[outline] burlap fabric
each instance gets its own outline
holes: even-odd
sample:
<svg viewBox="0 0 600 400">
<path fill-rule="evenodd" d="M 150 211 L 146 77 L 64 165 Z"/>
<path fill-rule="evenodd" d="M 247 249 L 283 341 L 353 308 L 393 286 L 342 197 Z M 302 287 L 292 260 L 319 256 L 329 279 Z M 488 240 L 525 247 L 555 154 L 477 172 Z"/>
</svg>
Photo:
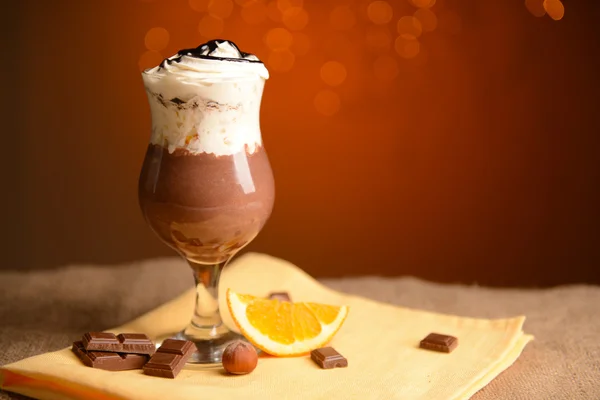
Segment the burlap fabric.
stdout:
<svg viewBox="0 0 600 400">
<path fill-rule="evenodd" d="M 325 284 L 334 289 L 408 307 L 475 317 L 499 318 L 522 314 L 527 316 L 526 331 L 536 337 L 513 366 L 472 398 L 477 400 L 488 399 L 600 399 L 600 342 L 595 335 L 600 334 L 600 287 L 573 286 L 542 290 L 492 289 L 469 286 L 432 284 L 411 278 L 371 278 L 336 279 L 322 280 Z M 0 366 L 30 356 L 66 347 L 84 331 L 99 330 L 120 325 L 176 296 L 192 285 L 190 273 L 187 266 L 177 259 L 162 259 L 116 266 L 72 266 L 53 271 L 42 271 L 24 274 L 13 272 L 0 272 Z M 0 399 L 19 398 L 23 397 L 0 392 Z"/>
</svg>

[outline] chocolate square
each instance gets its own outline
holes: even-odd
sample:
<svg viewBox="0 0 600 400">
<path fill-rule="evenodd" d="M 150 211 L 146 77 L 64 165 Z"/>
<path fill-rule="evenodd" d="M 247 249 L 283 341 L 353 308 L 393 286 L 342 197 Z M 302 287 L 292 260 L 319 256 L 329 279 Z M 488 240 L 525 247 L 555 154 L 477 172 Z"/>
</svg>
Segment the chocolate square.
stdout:
<svg viewBox="0 0 600 400">
<path fill-rule="evenodd" d="M 341 367 L 347 367 L 348 363 L 347 359 L 331 347 L 326 347 L 322 348 L 316 349 L 311 352 L 311 359 L 319 366 L 324 369 L 329 369 Z"/>
<path fill-rule="evenodd" d="M 435 333 L 430 333 L 427 337 L 421 340 L 419 347 L 425 349 L 439 352 L 450 353 L 458 346 L 458 339 L 453 336 Z"/>
</svg>

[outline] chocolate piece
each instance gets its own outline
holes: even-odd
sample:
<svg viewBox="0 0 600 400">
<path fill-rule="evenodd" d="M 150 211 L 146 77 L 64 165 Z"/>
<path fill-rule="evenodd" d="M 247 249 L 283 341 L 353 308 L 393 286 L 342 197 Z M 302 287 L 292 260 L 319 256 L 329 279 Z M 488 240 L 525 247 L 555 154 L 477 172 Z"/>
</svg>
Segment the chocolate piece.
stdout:
<svg viewBox="0 0 600 400">
<path fill-rule="evenodd" d="M 291 302 L 291 299 L 288 293 L 286 292 L 272 292 L 274 293 L 270 293 L 268 297 L 270 299 L 278 299 L 276 300 Z"/>
<path fill-rule="evenodd" d="M 196 347 L 191 341 L 168 339 L 167 338 L 143 368 L 144 374 L 152 376 L 168 378 L 174 379 L 179 373 L 191 355 L 196 351 Z"/>
<path fill-rule="evenodd" d="M 458 339 L 455 337 L 447 335 L 434 333 L 430 333 L 427 337 L 421 340 L 419 347 L 425 349 L 440 352 L 451 353 L 458 345 Z"/>
<path fill-rule="evenodd" d="M 121 352 L 127 353 L 146 354 L 151 355 L 155 353 L 156 349 L 154 343 L 149 339 L 147 335 L 143 334 L 131 333 L 122 333 L 117 336 L 117 338 L 122 345 L 122 349 Z"/>
<path fill-rule="evenodd" d="M 161 377 L 174 379 L 178 374 L 182 368 L 185 362 L 181 356 L 174 354 L 157 352 L 143 368 L 144 374 L 157 377 Z"/>
<path fill-rule="evenodd" d="M 331 347 L 325 347 L 311 351 L 311 359 L 323 369 L 330 369 L 338 367 L 347 367 L 348 363 L 347 359 L 340 354 L 334 349 Z"/>
<path fill-rule="evenodd" d="M 87 350 L 104 351 L 109 350 L 114 351 L 121 350 L 122 347 L 119 341 L 113 333 L 103 332 L 89 332 L 84 334 L 82 340 L 84 348 Z"/>
<path fill-rule="evenodd" d="M 158 351 L 162 353 L 169 353 L 184 356 L 191 348 L 193 353 L 194 349 L 195 351 L 192 341 L 177 340 L 171 339 L 166 339 L 160 347 Z"/>
<path fill-rule="evenodd" d="M 153 355 L 155 351 L 155 347 L 153 343 L 145 334 L 127 333 L 122 333 L 117 336 L 112 333 L 104 332 L 89 332 L 83 335 L 82 342 L 86 351 L 98 351 L 143 354 Z"/>
<path fill-rule="evenodd" d="M 112 352 L 92 351 L 86 351 L 82 341 L 77 341 L 73 343 L 72 350 L 75 355 L 83 362 L 83 364 L 89 367 L 111 371 L 120 371 L 136 369 L 140 369 L 145 365 L 149 358 L 147 355 L 135 354 L 125 354 Z"/>
</svg>

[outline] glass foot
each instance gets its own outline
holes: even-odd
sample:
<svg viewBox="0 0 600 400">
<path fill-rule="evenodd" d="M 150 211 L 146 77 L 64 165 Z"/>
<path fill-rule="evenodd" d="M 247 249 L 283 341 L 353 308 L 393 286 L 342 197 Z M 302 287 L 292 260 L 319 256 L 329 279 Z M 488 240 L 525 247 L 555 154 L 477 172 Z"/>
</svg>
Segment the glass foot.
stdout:
<svg viewBox="0 0 600 400">
<path fill-rule="evenodd" d="M 222 353 L 229 344 L 234 341 L 240 340 L 250 343 L 241 335 L 230 331 L 218 338 L 207 340 L 201 340 L 186 336 L 184 332 L 182 331 L 174 335 L 156 341 L 157 349 L 163 341 L 168 338 L 180 340 L 190 340 L 196 345 L 197 351 L 188 359 L 187 363 L 198 365 L 201 368 L 222 368 Z M 257 353 L 260 354 L 260 350 L 256 349 Z"/>
<path fill-rule="evenodd" d="M 185 340 L 189 340 L 195 343 L 197 350 L 189 359 L 187 363 L 202 364 L 208 367 L 212 365 L 221 367 L 222 354 L 226 347 L 232 342 L 238 340 L 246 341 L 246 339 L 241 335 L 230 331 L 218 338 L 207 340 L 199 340 L 187 336 L 182 332 L 175 335 L 174 339 Z"/>
<path fill-rule="evenodd" d="M 226 261 L 216 264 L 204 265 L 187 260 L 192 268 L 196 285 L 196 300 L 194 313 L 188 326 L 178 333 L 167 335 L 156 340 L 157 347 L 166 339 L 188 340 L 194 343 L 197 349 L 187 362 L 200 369 L 222 367 L 222 355 L 226 347 L 234 341 L 239 340 L 248 342 L 243 336 L 232 331 L 223 323 L 219 312 L 218 291 L 218 282 L 221 270 L 225 267 Z"/>
</svg>

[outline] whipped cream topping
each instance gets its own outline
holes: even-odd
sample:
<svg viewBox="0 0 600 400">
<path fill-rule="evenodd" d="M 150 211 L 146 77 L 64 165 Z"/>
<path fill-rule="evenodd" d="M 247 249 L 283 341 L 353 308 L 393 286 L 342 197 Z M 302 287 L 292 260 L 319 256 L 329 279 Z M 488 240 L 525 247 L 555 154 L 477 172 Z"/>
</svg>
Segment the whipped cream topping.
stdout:
<svg viewBox="0 0 600 400">
<path fill-rule="evenodd" d="M 212 40 L 193 49 L 185 49 L 166 59 L 159 66 L 143 71 L 146 76 L 158 78 L 170 76 L 184 80 L 202 80 L 206 82 L 214 82 L 222 80 L 255 79 L 257 76 L 267 80 L 270 74 L 262 62 L 255 55 L 243 52 L 231 41 L 221 40 Z"/>
<path fill-rule="evenodd" d="M 262 144 L 259 123 L 260 104 L 265 81 L 270 76 L 264 65 L 255 55 L 243 52 L 232 42 L 224 40 L 212 40 L 193 49 L 185 49 L 166 59 L 158 66 L 144 71 L 142 75 L 148 96 L 152 115 L 152 130 L 151 143 L 166 147 L 171 152 L 181 148 L 193 154 L 208 153 L 216 155 L 231 155 L 245 150 L 251 153 Z"/>
</svg>

